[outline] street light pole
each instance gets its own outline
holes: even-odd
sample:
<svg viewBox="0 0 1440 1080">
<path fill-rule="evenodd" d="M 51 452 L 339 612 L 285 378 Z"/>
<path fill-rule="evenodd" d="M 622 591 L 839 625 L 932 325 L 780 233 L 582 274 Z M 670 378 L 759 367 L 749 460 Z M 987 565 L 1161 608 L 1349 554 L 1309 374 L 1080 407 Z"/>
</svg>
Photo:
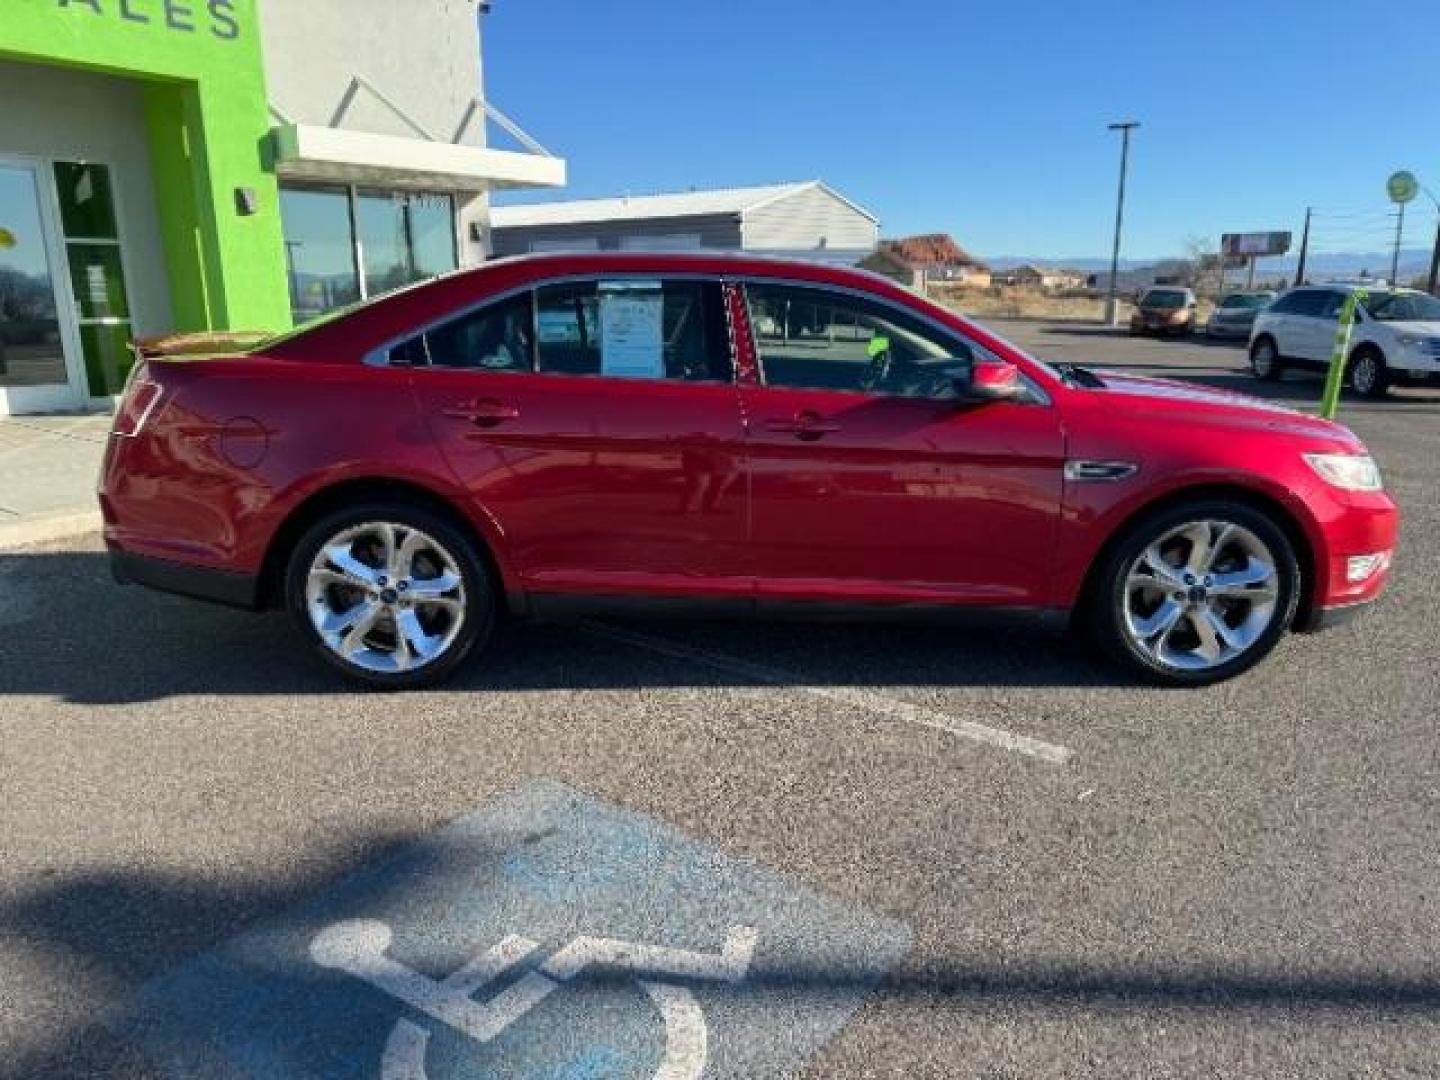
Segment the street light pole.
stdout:
<svg viewBox="0 0 1440 1080">
<path fill-rule="evenodd" d="M 1125 192 L 1128 163 L 1128 150 L 1131 130 L 1140 127 L 1139 122 L 1133 121 L 1108 124 L 1109 130 L 1122 132 L 1122 148 L 1117 205 L 1108 299 L 1105 311 L 1105 320 L 1108 325 L 1115 325 L 1118 317 L 1117 289 L 1118 283 L 1118 269 L 1121 241 Z"/>
</svg>

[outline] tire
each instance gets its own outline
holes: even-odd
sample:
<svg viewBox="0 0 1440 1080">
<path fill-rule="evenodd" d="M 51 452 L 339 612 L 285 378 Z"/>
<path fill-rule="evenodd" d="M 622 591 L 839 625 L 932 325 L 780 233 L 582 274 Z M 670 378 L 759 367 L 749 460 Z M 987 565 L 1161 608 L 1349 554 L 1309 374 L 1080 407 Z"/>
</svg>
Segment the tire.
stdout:
<svg viewBox="0 0 1440 1080">
<path fill-rule="evenodd" d="M 1272 516 L 1243 502 L 1209 498 L 1168 508 L 1135 521 L 1109 550 L 1098 570 L 1089 607 L 1097 643 L 1114 661 L 1146 681 L 1162 686 L 1193 687 L 1216 683 L 1238 675 L 1265 659 L 1293 621 L 1302 588 L 1296 552 L 1285 531 Z M 1208 539 L 1213 560 L 1187 566 L 1202 536 Z M 1167 564 L 1157 570 L 1153 557 Z"/>
<path fill-rule="evenodd" d="M 1391 375 L 1383 355 L 1379 350 L 1372 347 L 1362 347 L 1352 355 L 1349 366 L 1349 381 L 1351 389 L 1359 396 L 1372 399 L 1384 398 L 1391 383 Z"/>
<path fill-rule="evenodd" d="M 405 690 L 434 685 L 446 678 L 466 657 L 489 642 L 496 622 L 498 593 L 493 578 L 473 541 L 446 518 L 405 501 L 377 500 L 350 506 L 319 519 L 303 534 L 291 552 L 286 573 L 286 608 L 299 629 L 322 659 L 354 682 L 381 690 Z M 342 552 L 342 563 L 321 555 L 326 546 Z M 334 630 L 322 633 L 321 619 L 331 619 Z"/>
<path fill-rule="evenodd" d="M 1261 336 L 1253 342 L 1250 349 L 1250 365 L 1253 376 L 1263 381 L 1277 381 L 1283 377 L 1284 365 L 1274 340 L 1268 336 Z"/>
</svg>

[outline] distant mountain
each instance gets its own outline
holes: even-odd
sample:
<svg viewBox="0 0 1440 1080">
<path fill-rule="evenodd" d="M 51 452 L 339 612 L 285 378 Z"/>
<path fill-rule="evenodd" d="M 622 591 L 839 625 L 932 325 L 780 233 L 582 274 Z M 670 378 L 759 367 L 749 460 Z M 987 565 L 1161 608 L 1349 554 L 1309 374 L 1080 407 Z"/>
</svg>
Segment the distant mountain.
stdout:
<svg viewBox="0 0 1440 1080">
<path fill-rule="evenodd" d="M 1387 278 L 1390 273 L 1392 252 L 1311 252 L 1307 258 L 1306 276 L 1312 281 L 1341 278 L 1355 278 L 1366 272 L 1369 276 Z M 993 268 L 1001 271 L 1025 264 L 1081 270 L 1091 273 L 1109 272 L 1109 258 L 1090 256 L 1054 257 L 1044 256 L 986 255 L 981 258 Z M 1403 248 L 1400 255 L 1399 276 L 1403 283 L 1428 274 L 1432 251 L 1421 248 Z M 1273 280 L 1279 278 L 1291 279 L 1295 273 L 1298 251 L 1284 257 L 1260 259 L 1257 263 L 1257 279 Z M 1168 260 L 1142 260 L 1121 258 L 1120 265 L 1122 272 L 1146 268 Z M 1240 269 L 1231 269 L 1232 282 L 1244 273 Z"/>
</svg>

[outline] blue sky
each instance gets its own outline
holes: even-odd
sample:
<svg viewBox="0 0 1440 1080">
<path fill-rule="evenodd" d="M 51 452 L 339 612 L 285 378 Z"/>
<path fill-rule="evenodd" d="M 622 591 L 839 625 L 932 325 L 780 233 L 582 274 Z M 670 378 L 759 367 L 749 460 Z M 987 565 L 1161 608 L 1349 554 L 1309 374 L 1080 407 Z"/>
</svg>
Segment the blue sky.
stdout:
<svg viewBox="0 0 1440 1080">
<path fill-rule="evenodd" d="M 1113 224 L 1119 145 L 1107 122 L 1134 117 L 1143 123 L 1133 142 L 1124 254 L 1138 258 L 1180 253 L 1188 236 L 1273 228 L 1298 230 L 1307 203 L 1329 212 L 1315 232 L 1320 249 L 1376 250 L 1388 244 L 1384 178 L 1396 168 L 1408 167 L 1440 194 L 1440 4 L 1369 8 L 1316 0 L 1114 3 L 1105 0 L 977 3 L 961 0 L 496 0 L 485 27 L 486 80 L 489 97 L 570 164 L 569 197 L 822 178 L 878 215 L 885 235 L 942 230 L 981 255 L 1106 256 Z M 1416 203 L 1406 230 L 1406 247 L 1429 247 L 1435 210 Z"/>
</svg>

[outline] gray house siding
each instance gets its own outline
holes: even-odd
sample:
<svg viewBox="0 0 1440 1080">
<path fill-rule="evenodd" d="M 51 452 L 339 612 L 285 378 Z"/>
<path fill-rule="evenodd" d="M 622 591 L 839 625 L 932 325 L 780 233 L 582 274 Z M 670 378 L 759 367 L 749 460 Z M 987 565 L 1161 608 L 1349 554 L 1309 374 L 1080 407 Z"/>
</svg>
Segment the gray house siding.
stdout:
<svg viewBox="0 0 1440 1080">
<path fill-rule="evenodd" d="M 702 248 L 736 251 L 741 245 L 741 229 L 737 214 L 712 215 L 536 226 L 494 227 L 491 236 L 492 254 L 497 257 L 529 253 L 533 241 L 597 241 L 599 250 L 621 250 L 623 239 L 641 237 L 698 236 Z"/>
<path fill-rule="evenodd" d="M 841 199 L 818 187 L 812 187 L 744 212 L 742 224 L 742 239 L 745 250 L 817 254 L 821 251 L 854 253 L 857 261 L 874 250 L 878 242 L 878 225 Z"/>
</svg>

